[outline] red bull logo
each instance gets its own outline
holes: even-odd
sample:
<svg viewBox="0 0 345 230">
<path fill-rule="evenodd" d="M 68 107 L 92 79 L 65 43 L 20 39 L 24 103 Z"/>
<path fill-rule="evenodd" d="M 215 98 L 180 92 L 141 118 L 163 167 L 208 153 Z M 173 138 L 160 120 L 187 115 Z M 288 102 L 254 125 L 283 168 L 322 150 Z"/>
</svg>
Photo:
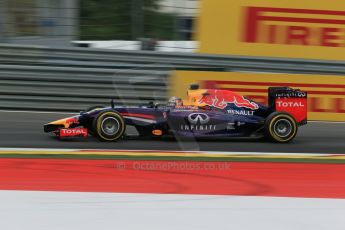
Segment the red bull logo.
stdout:
<svg viewBox="0 0 345 230">
<path fill-rule="evenodd" d="M 199 101 L 199 103 L 204 104 L 215 107 L 220 109 L 224 109 L 229 103 L 233 104 L 237 107 L 242 108 L 247 108 L 252 110 L 256 110 L 260 107 L 255 103 L 250 101 L 242 96 L 231 91 L 225 90 L 207 90 L 207 95 L 204 95 Z"/>
<path fill-rule="evenodd" d="M 78 118 L 77 117 L 74 117 L 66 119 L 66 124 L 70 125 L 71 124 L 77 124 L 78 122 Z"/>
</svg>

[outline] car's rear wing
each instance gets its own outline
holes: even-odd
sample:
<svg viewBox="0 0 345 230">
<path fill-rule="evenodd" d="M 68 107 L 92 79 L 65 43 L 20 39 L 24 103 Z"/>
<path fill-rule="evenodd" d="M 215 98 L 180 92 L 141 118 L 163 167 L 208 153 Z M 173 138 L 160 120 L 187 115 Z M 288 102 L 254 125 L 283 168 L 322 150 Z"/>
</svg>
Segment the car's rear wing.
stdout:
<svg viewBox="0 0 345 230">
<path fill-rule="evenodd" d="M 307 123 L 307 92 L 302 91 L 298 89 L 294 89 L 287 87 L 271 87 L 268 89 L 269 107 L 275 111 L 279 111 L 286 112 L 290 114 L 295 118 L 296 122 L 302 125 Z"/>
</svg>

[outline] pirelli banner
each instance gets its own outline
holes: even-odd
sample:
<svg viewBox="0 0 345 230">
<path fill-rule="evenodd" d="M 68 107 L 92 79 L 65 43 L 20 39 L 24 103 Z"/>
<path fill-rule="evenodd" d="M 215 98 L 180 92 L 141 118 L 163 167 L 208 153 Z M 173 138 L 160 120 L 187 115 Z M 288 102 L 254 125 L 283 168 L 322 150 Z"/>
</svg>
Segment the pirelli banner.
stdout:
<svg viewBox="0 0 345 230">
<path fill-rule="evenodd" d="M 338 60 L 345 60 L 345 0 L 334 0 L 330 1 L 324 0 L 221 0 L 201 0 L 201 11 L 197 26 L 197 38 L 200 42 L 200 52 L 214 54 L 226 54 L 252 56 L 262 56 L 315 59 Z"/>
<path fill-rule="evenodd" d="M 268 87 L 287 86 L 300 89 L 308 92 L 308 120 L 333 121 L 345 121 L 345 77 L 339 76 L 329 76 L 325 75 L 319 76 L 312 75 L 288 74 L 243 73 L 231 72 L 211 72 L 177 71 L 172 74 L 171 81 L 171 95 L 185 98 L 187 90 L 190 84 L 199 83 L 201 88 L 209 88 L 228 89 L 239 93 L 264 105 L 268 105 Z"/>
</svg>

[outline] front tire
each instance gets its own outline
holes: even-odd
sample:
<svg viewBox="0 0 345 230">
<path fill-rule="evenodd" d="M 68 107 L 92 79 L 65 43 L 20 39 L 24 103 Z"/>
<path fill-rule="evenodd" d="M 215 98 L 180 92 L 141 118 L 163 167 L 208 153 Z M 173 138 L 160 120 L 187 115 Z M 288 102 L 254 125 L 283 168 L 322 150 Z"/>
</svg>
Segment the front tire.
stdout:
<svg viewBox="0 0 345 230">
<path fill-rule="evenodd" d="M 290 114 L 282 112 L 274 112 L 266 119 L 265 126 L 265 131 L 266 135 L 270 140 L 274 142 L 285 143 L 289 142 L 293 139 L 294 139 L 296 135 L 298 130 L 298 126 L 295 120 Z"/>
<path fill-rule="evenodd" d="M 124 120 L 122 116 L 118 113 L 114 111 L 107 111 L 100 113 L 95 119 L 93 123 L 93 129 L 100 140 L 109 142 L 112 141 L 116 141 L 122 137 L 125 131 L 126 127 L 125 121 Z"/>
<path fill-rule="evenodd" d="M 89 112 L 91 111 L 105 108 L 105 106 L 101 105 L 96 105 L 86 108 L 85 112 Z M 97 137 L 97 135 L 93 126 L 93 124 L 90 124 L 85 127 L 88 129 L 90 135 L 96 137 Z"/>
</svg>

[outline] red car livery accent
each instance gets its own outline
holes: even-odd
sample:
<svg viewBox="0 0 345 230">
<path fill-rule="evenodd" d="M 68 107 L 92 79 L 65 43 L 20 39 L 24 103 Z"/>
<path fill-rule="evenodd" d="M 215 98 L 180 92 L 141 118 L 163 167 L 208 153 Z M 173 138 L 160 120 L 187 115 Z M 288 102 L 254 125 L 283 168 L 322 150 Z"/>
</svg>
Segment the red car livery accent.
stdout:
<svg viewBox="0 0 345 230">
<path fill-rule="evenodd" d="M 199 103 L 203 103 L 210 106 L 213 106 L 220 109 L 224 109 L 227 105 L 227 104 L 231 103 L 240 108 L 247 108 L 252 110 L 256 110 L 260 107 L 255 103 L 250 101 L 242 96 L 231 91 L 219 90 L 207 90 L 207 94 L 202 97 L 199 101 Z"/>
<path fill-rule="evenodd" d="M 307 98 L 278 98 L 277 100 L 276 98 L 275 105 L 276 111 L 281 111 L 290 113 L 296 120 L 298 122 L 300 122 L 306 119 L 307 117 Z"/>
<path fill-rule="evenodd" d="M 67 129 L 60 129 L 59 132 L 59 136 L 62 137 L 73 137 L 78 136 L 87 137 L 88 135 L 88 130 L 85 128 L 69 128 Z"/>
<path fill-rule="evenodd" d="M 143 118 L 148 119 L 155 119 L 155 116 L 151 115 L 143 114 L 127 113 L 123 113 L 125 112 L 121 113 L 122 116 L 135 117 Z"/>
<path fill-rule="evenodd" d="M 70 125 L 71 124 L 77 124 L 78 122 L 78 118 L 77 117 L 74 117 L 70 118 L 66 120 L 66 124 Z"/>
</svg>

